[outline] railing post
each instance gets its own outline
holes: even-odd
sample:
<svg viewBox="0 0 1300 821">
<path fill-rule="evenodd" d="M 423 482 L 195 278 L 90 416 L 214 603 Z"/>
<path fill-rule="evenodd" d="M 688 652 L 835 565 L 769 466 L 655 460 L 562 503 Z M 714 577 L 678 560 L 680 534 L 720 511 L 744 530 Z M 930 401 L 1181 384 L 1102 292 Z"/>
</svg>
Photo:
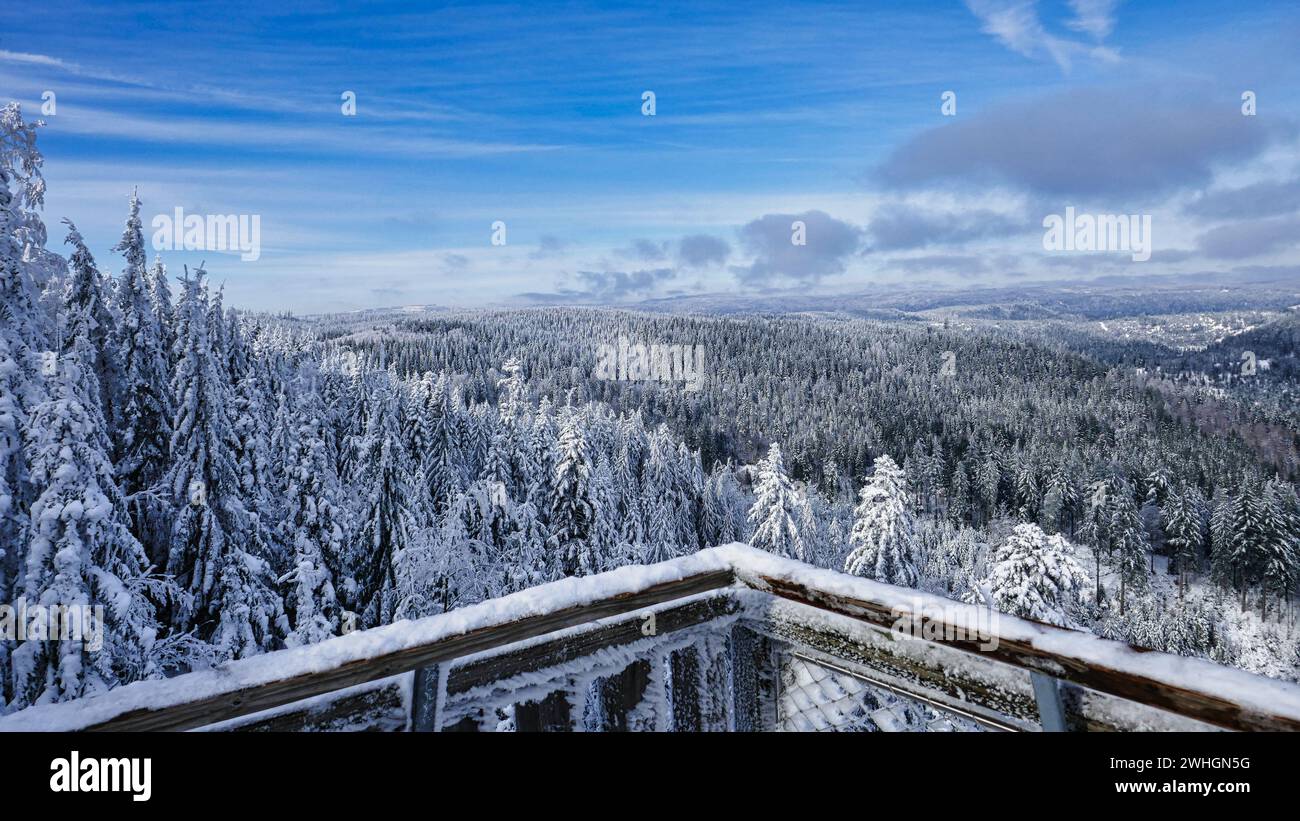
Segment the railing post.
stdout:
<svg viewBox="0 0 1300 821">
<path fill-rule="evenodd" d="M 431 667 L 415 669 L 412 691 L 411 715 L 410 728 L 412 732 L 440 732 L 440 714 L 446 688 L 446 665 L 436 665 Z"/>
<path fill-rule="evenodd" d="M 729 726 L 729 719 L 734 711 L 734 699 L 731 689 L 731 681 L 728 674 L 729 661 L 726 635 L 710 635 L 698 645 L 702 665 L 699 699 L 702 732 L 726 732 Z"/>
<path fill-rule="evenodd" d="M 702 723 L 701 704 L 702 675 L 700 656 L 696 646 L 687 646 L 671 653 L 671 690 L 672 730 L 679 732 L 700 732 Z"/>
<path fill-rule="evenodd" d="M 1067 721 L 1061 691 L 1061 683 L 1055 678 L 1043 673 L 1031 671 L 1030 675 L 1041 725 L 1044 732 L 1068 732 Z"/>
<path fill-rule="evenodd" d="M 552 692 L 539 700 L 514 704 L 516 732 L 570 732 L 573 728 L 573 706 L 570 701 L 570 689 L 566 688 Z"/>
<path fill-rule="evenodd" d="M 649 684 L 650 662 L 641 658 L 632 662 L 623 670 L 602 680 L 598 688 L 600 693 L 602 722 L 601 730 L 605 732 L 621 732 L 629 730 L 628 716 L 642 700 Z"/>
<path fill-rule="evenodd" d="M 734 700 L 734 728 L 736 732 L 765 732 L 775 730 L 777 725 L 777 674 L 772 641 L 745 627 L 737 626 L 731 632 L 732 691 Z"/>
</svg>

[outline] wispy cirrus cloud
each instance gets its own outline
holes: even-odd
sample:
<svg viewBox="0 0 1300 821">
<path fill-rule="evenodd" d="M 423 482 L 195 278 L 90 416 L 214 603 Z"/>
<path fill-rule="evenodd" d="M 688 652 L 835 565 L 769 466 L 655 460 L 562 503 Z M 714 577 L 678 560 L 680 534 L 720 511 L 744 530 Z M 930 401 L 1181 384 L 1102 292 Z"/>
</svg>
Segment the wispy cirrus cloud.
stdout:
<svg viewBox="0 0 1300 821">
<path fill-rule="evenodd" d="M 1112 0 L 1070 0 L 1074 16 L 1063 22 L 1066 27 L 1091 36 L 1096 42 L 1089 44 L 1051 33 L 1042 22 L 1036 0 L 966 0 L 967 7 L 980 21 L 982 30 L 1016 53 L 1029 58 L 1050 57 L 1063 71 L 1069 71 L 1074 57 L 1084 54 L 1106 62 L 1118 59 L 1118 53 L 1100 43 L 1114 30 L 1116 1 Z"/>
</svg>

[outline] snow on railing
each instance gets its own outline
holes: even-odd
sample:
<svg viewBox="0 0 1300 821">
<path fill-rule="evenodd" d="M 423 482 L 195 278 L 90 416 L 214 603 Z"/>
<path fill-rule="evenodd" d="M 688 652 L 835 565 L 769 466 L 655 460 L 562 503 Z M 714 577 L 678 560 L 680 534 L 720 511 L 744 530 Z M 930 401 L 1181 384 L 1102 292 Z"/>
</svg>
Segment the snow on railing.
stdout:
<svg viewBox="0 0 1300 821">
<path fill-rule="evenodd" d="M 807 702 L 827 690 L 848 703 L 868 697 L 901 715 L 944 715 L 998 729 L 1179 728 L 1300 729 L 1300 687 L 1201 660 L 1149 652 L 1091 635 L 1003 615 L 993 617 L 986 609 L 809 566 L 735 543 L 645 567 L 625 567 L 595 576 L 562 580 L 443 614 L 354 633 L 307 647 L 279 651 L 166 680 L 137 682 L 102 695 L 61 704 L 32 707 L 0 719 L 0 730 L 156 730 L 373 726 L 386 729 L 483 729 L 500 723 L 518 729 L 596 728 L 761 730 L 804 727 L 791 710 L 817 708 Z M 874 727 L 887 730 L 890 716 L 875 716 Z"/>
</svg>

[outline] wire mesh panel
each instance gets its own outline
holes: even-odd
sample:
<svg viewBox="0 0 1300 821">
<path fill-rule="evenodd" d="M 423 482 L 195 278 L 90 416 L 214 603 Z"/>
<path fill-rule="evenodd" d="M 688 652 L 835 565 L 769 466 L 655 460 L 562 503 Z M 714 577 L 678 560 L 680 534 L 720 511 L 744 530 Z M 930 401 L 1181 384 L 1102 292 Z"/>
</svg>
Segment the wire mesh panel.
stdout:
<svg viewBox="0 0 1300 821">
<path fill-rule="evenodd" d="M 829 666 L 789 651 L 782 651 L 779 657 L 779 687 L 777 709 L 777 729 L 781 731 L 810 732 L 945 732 L 986 730 L 981 724 L 923 701 L 903 696 L 884 686 L 844 669 Z"/>
</svg>

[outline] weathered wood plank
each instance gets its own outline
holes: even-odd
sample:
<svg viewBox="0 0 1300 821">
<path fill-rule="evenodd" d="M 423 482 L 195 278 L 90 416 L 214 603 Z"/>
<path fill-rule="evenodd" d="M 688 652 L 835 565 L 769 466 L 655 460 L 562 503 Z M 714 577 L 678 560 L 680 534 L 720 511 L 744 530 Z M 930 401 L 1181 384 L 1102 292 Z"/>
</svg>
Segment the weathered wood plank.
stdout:
<svg viewBox="0 0 1300 821">
<path fill-rule="evenodd" d="M 288 705 L 266 716 L 250 715 L 211 729 L 221 732 L 384 731 L 402 731 L 407 723 L 407 708 L 403 685 L 398 680 L 385 685 L 342 694 L 337 698 L 323 702 L 318 700 L 298 708 Z"/>
<path fill-rule="evenodd" d="M 599 625 L 578 634 L 566 636 L 562 641 L 546 641 L 489 655 L 454 665 L 448 673 L 447 695 L 453 697 L 479 687 L 523 673 L 555 667 L 593 654 L 603 649 L 626 645 L 646 638 L 647 621 L 632 616 L 616 623 Z M 660 609 L 654 612 L 654 636 L 663 636 L 734 614 L 739 608 L 733 596 L 720 594 L 694 600 L 678 606 Z"/>
<path fill-rule="evenodd" d="M 431 667 L 417 669 L 413 675 L 412 697 L 410 726 L 411 732 L 438 732 L 440 719 L 439 706 L 445 691 L 445 665 L 436 665 Z"/>
<path fill-rule="evenodd" d="M 730 570 L 713 571 L 659 584 L 635 593 L 617 595 L 602 601 L 561 610 L 511 622 L 491 625 L 424 645 L 346 663 L 332 669 L 316 671 L 251 687 L 238 687 L 226 692 L 167 707 L 130 710 L 107 721 L 83 728 L 88 731 L 170 731 L 190 729 L 267 709 L 322 694 L 540 636 L 563 629 L 731 585 L 735 577 Z M 174 680 L 181 687 L 182 676 Z M 111 692 L 100 698 L 112 698 Z"/>
</svg>

